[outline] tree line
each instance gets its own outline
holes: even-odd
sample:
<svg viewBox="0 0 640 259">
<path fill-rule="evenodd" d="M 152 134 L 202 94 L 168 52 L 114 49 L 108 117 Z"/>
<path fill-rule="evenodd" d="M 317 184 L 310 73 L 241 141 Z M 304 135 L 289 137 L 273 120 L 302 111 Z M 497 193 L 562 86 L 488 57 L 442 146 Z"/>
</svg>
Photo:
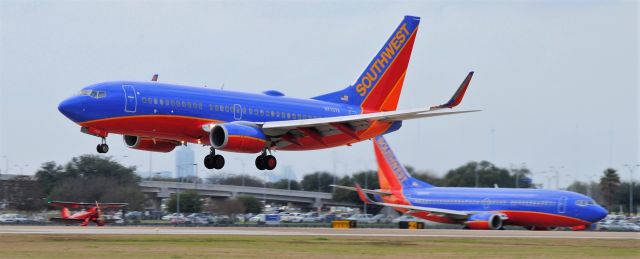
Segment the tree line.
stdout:
<svg viewBox="0 0 640 259">
<path fill-rule="evenodd" d="M 145 198 L 138 185 L 141 179 L 135 172 L 136 167 L 126 167 L 109 157 L 94 155 L 83 155 L 75 158 L 63 165 L 59 165 L 54 162 L 45 162 L 35 175 L 35 181 L 20 178 L 4 181 L 0 187 L 0 200 L 12 200 L 10 207 L 22 210 L 36 210 L 44 208 L 47 200 L 56 200 L 86 202 L 128 202 L 130 210 L 141 210 L 144 206 Z M 331 187 L 332 184 L 351 186 L 357 183 L 365 188 L 374 189 L 380 188 L 376 171 L 369 170 L 341 176 L 325 171 L 315 172 L 304 175 L 301 180 L 283 179 L 273 182 L 266 182 L 255 175 L 227 175 L 215 174 L 205 179 L 191 179 L 153 178 L 157 180 L 194 182 L 199 181 L 214 184 L 237 185 L 283 189 L 326 192 L 332 193 L 334 201 L 348 203 L 360 203 L 357 193 Z M 487 161 L 472 161 L 448 171 L 444 176 L 440 177 L 428 171 L 420 171 L 409 166 L 405 167 L 412 176 L 436 186 L 449 187 L 479 187 L 530 188 L 535 187 L 530 178 L 531 172 L 526 167 L 510 169 L 499 167 Z M 610 209 L 624 205 L 623 210 L 628 210 L 629 182 L 621 182 L 615 169 L 606 169 L 599 183 L 574 182 L 567 190 L 587 194 Z M 181 197 L 181 211 L 198 211 L 205 208 L 224 207 L 222 201 L 209 202 L 205 201 L 195 193 L 185 192 Z M 237 198 L 234 206 L 227 201 L 226 206 L 235 207 L 237 211 L 258 211 L 259 207 L 254 200 L 247 198 Z M 634 193 L 636 204 L 640 201 L 640 188 L 636 187 Z M 175 210 L 175 196 L 169 200 L 169 211 Z"/>
</svg>

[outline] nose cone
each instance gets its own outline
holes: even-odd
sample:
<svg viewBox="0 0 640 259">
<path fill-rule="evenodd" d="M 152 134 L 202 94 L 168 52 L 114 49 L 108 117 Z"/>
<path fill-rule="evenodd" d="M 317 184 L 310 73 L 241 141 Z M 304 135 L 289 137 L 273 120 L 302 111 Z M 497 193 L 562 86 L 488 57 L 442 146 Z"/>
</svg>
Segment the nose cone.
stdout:
<svg viewBox="0 0 640 259">
<path fill-rule="evenodd" d="M 608 211 L 604 208 L 598 205 L 594 205 L 593 207 L 592 205 L 592 210 L 591 215 L 592 213 L 592 218 L 591 222 L 597 222 L 603 219 L 608 215 Z"/>
<path fill-rule="evenodd" d="M 59 104 L 58 109 L 60 112 L 68 118 L 75 122 L 79 122 L 81 118 L 79 118 L 83 108 L 82 109 L 81 101 L 78 96 L 74 96 L 66 99 Z"/>
</svg>

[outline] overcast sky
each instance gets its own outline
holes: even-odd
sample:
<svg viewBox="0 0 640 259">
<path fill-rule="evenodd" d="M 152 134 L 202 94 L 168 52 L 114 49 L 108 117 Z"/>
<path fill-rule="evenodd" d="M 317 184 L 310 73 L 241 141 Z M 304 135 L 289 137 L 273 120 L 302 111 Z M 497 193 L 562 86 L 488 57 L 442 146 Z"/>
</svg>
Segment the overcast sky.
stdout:
<svg viewBox="0 0 640 259">
<path fill-rule="evenodd" d="M 629 171 L 621 165 L 639 162 L 638 59 L 638 3 L 633 1 L 430 1 L 403 2 L 323 1 L 12 1 L 2 0 L 0 5 L 0 149 L 2 174 L 8 159 L 10 173 L 33 173 L 45 160 L 65 163 L 75 156 L 94 153 L 99 139 L 79 132 L 79 127 L 57 111 L 58 103 L 87 85 L 103 81 L 120 80 L 148 81 L 155 72 L 162 82 L 215 87 L 252 92 L 277 89 L 292 97 L 306 98 L 341 89 L 354 81 L 405 15 L 414 15 L 422 18 L 398 108 L 418 108 L 441 103 L 447 100 L 469 70 L 476 73 L 464 101 L 457 109 L 483 109 L 478 113 L 407 121 L 400 130 L 387 136 L 388 141 L 404 164 L 443 175 L 450 169 L 470 161 L 489 160 L 503 167 L 525 164 L 534 172 L 534 181 L 547 185 L 550 165 L 561 169 L 561 187 L 576 179 L 594 180 L 609 166 L 622 170 L 622 179 L 629 179 Z M 365 141 L 356 145 L 319 151 L 277 152 L 279 167 L 268 174 L 282 175 L 287 167 L 299 175 L 316 170 L 333 171 L 335 163 L 338 174 L 375 167 L 371 141 Z M 127 165 L 137 165 L 143 173 L 149 170 L 149 153 L 126 148 L 120 136 L 111 135 L 109 156 Z M 227 157 L 226 172 L 239 172 L 245 162 L 247 173 L 261 175 L 253 166 L 255 155 L 220 152 Z M 174 153 L 157 154 L 153 155 L 153 170 L 174 170 Z M 195 147 L 198 164 L 208 148 Z"/>
</svg>

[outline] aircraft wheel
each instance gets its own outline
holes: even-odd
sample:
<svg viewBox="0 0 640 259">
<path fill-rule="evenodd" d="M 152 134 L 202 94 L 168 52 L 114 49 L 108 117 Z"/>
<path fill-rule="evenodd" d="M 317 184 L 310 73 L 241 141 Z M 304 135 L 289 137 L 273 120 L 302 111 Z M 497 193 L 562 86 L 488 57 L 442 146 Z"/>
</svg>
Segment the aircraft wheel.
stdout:
<svg viewBox="0 0 640 259">
<path fill-rule="evenodd" d="M 208 169 L 212 169 L 214 168 L 214 164 L 213 157 L 210 155 L 206 155 L 204 159 L 204 166 Z"/>
<path fill-rule="evenodd" d="M 277 165 L 277 161 L 275 157 L 271 155 L 268 155 L 264 157 L 264 161 L 265 169 L 270 170 L 274 170 Z"/>
<path fill-rule="evenodd" d="M 97 152 L 100 153 L 106 153 L 110 150 L 109 149 L 108 145 L 103 143 L 104 144 L 98 144 L 97 147 Z"/>
<path fill-rule="evenodd" d="M 216 169 L 221 169 L 223 168 L 225 164 L 225 160 L 223 156 L 219 155 L 215 155 L 212 160 L 213 162 L 213 167 Z"/>
<path fill-rule="evenodd" d="M 255 161 L 256 168 L 259 170 L 264 170 L 266 169 L 265 156 L 261 155 L 257 157 Z"/>
</svg>

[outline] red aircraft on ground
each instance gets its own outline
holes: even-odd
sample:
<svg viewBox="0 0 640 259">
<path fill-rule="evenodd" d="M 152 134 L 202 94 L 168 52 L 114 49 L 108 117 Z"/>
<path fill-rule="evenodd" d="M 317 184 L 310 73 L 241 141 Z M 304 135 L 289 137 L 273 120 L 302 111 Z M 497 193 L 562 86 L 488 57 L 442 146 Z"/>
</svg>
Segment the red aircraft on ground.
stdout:
<svg viewBox="0 0 640 259">
<path fill-rule="evenodd" d="M 61 222 L 67 224 L 75 224 L 80 223 L 80 226 L 87 226 L 89 222 L 93 222 L 99 226 L 104 226 L 105 223 L 112 223 L 115 221 L 111 219 L 105 219 L 102 212 L 102 209 L 109 208 L 120 208 L 125 207 L 128 203 L 98 203 L 97 201 L 94 203 L 72 202 L 52 201 L 48 203 L 52 206 L 61 207 L 61 216 L 51 218 L 50 221 L 55 222 Z M 75 213 L 71 216 L 69 208 L 74 209 L 80 208 L 84 210 Z"/>
</svg>

